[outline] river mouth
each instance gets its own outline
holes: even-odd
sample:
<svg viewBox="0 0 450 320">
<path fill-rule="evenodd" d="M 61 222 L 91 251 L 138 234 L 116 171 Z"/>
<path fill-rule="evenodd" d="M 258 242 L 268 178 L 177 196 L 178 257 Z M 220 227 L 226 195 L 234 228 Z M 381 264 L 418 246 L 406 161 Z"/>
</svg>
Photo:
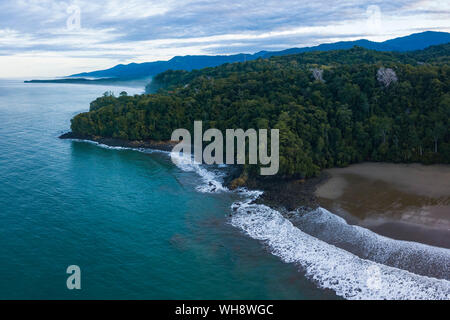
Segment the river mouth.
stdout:
<svg viewBox="0 0 450 320">
<path fill-rule="evenodd" d="M 415 164 L 363 163 L 343 168 L 330 169 L 326 171 L 331 176 L 329 180 L 318 187 L 316 193 L 320 206 L 341 216 L 349 223 L 367 228 L 377 233 L 394 239 L 412 241 L 450 249 L 450 166 L 442 165 L 427 166 Z"/>
</svg>

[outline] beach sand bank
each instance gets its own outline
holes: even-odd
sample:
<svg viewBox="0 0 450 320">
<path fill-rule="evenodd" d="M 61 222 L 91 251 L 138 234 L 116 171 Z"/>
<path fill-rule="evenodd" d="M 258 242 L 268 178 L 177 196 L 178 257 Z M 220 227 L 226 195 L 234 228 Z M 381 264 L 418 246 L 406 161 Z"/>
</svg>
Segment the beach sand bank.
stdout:
<svg viewBox="0 0 450 320">
<path fill-rule="evenodd" d="M 416 164 L 363 163 L 343 168 L 337 168 L 326 170 L 330 177 L 327 181 L 317 187 L 315 194 L 321 206 L 345 218 L 348 223 L 359 225 L 370 229 L 375 232 L 395 239 L 415 241 L 446 248 L 450 248 L 450 165 L 437 165 L 427 166 Z"/>
</svg>

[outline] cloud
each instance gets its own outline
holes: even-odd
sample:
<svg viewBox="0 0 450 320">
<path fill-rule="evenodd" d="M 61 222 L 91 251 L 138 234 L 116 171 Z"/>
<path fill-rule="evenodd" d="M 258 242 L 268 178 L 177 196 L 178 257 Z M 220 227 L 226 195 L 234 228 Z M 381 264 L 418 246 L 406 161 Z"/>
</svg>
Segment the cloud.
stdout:
<svg viewBox="0 0 450 320">
<path fill-rule="evenodd" d="M 89 0 L 20 0 L 12 2 L 0 1 L 0 77 L 10 76 L 11 63 L 15 64 L 14 75 L 33 76 L 49 75 L 49 71 L 42 71 L 23 67 L 31 62 L 42 61 L 42 63 L 61 62 L 53 72 L 58 75 L 101 68 L 119 63 L 151 61 L 170 58 L 175 55 L 198 54 L 226 54 L 272 50 L 311 45 L 327 42 L 365 38 L 377 41 L 426 30 L 449 31 L 450 3 L 432 0 L 392 1 L 382 0 L 364 1 L 350 0 L 298 1 L 252 0 L 241 2 L 220 0 L 202 1 L 198 0 L 192 1 L 106 0 L 101 2 Z M 80 28 L 68 28 L 67 20 L 74 17 L 77 11 L 67 9 L 79 8 Z"/>
</svg>

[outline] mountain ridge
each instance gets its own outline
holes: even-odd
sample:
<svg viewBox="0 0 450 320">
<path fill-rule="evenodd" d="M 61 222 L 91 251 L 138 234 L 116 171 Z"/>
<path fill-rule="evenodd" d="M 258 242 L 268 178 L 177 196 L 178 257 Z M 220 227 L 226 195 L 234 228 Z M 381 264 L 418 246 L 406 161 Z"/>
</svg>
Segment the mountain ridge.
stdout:
<svg viewBox="0 0 450 320">
<path fill-rule="evenodd" d="M 325 51 L 343 49 L 347 49 L 358 46 L 379 51 L 397 51 L 401 52 L 425 49 L 429 46 L 450 43 L 450 33 L 433 31 L 426 31 L 419 33 L 415 33 L 407 36 L 391 39 L 381 42 L 376 42 L 365 39 L 350 41 L 343 41 L 332 43 L 326 43 L 311 47 L 291 48 L 279 51 L 260 51 L 253 54 L 248 54 L 242 53 L 231 55 L 196 55 L 176 56 L 166 61 L 161 61 L 138 63 L 120 64 L 108 69 L 80 73 L 69 76 L 70 78 L 81 77 L 106 78 L 135 79 L 150 77 L 170 69 L 191 71 L 192 70 L 218 66 L 222 64 L 248 61 L 260 58 L 269 58 L 273 56 L 279 56 L 314 51 Z"/>
</svg>

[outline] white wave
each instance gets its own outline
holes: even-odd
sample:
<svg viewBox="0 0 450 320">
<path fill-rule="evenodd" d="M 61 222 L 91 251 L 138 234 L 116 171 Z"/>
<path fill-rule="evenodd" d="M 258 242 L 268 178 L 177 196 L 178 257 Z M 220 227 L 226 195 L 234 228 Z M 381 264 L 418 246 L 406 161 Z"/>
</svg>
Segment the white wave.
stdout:
<svg viewBox="0 0 450 320">
<path fill-rule="evenodd" d="M 184 171 L 189 172 L 194 172 L 198 174 L 202 179 L 203 183 L 197 186 L 196 190 L 203 193 L 214 193 L 228 191 L 228 189 L 222 183 L 223 174 L 217 171 L 213 171 L 206 169 L 204 165 L 194 161 L 192 155 L 185 155 L 184 153 L 180 153 L 172 152 L 170 155 L 173 163 L 179 168 Z"/>
<path fill-rule="evenodd" d="M 433 278 L 416 274 L 380 263 L 360 258 L 356 255 L 307 234 L 296 227 L 279 212 L 264 205 L 251 203 L 262 195 L 262 191 L 241 188 L 236 191 L 247 200 L 233 203 L 232 208 L 234 212 L 231 219 L 231 224 L 244 231 L 251 237 L 265 242 L 269 247 L 274 255 L 279 256 L 285 263 L 295 263 L 305 270 L 306 276 L 315 282 L 321 287 L 334 290 L 336 294 L 347 299 L 450 299 L 450 282 L 446 280 Z M 155 152 L 161 152 L 170 155 L 177 167 L 184 171 L 197 173 L 204 182 L 196 188 L 199 192 L 210 193 L 229 191 L 222 183 L 222 174 L 216 171 L 208 170 L 204 165 L 194 162 L 192 157 L 160 150 L 137 148 L 113 147 L 87 140 L 80 140 L 86 142 L 93 143 L 104 148 L 120 150 L 124 149 L 150 153 Z M 372 232 L 371 236 L 376 237 L 371 248 L 366 248 L 374 255 L 367 258 L 387 262 L 386 248 L 380 248 L 379 239 L 386 238 L 386 246 L 402 242 L 377 235 Z M 309 220 L 314 223 L 332 226 L 337 223 L 342 226 L 347 223 L 341 218 L 323 209 L 322 214 L 304 216 L 305 221 Z M 359 227 L 354 227 L 366 235 L 369 230 Z M 397 251 L 398 256 L 402 255 L 402 251 Z"/>
<path fill-rule="evenodd" d="M 441 248 L 415 242 L 398 240 L 392 239 L 378 234 L 372 231 L 362 227 L 348 224 L 344 219 L 334 214 L 323 208 L 318 208 L 309 212 L 293 214 L 289 218 L 298 228 L 307 233 L 326 242 L 337 246 L 353 253 L 362 258 L 398 268 L 407 270 L 415 273 L 449 280 L 450 274 L 450 250 L 445 248 Z"/>
<path fill-rule="evenodd" d="M 90 140 L 75 139 L 71 139 L 72 141 L 87 142 L 106 149 L 119 150 L 131 150 L 146 153 L 163 153 L 169 155 L 176 166 L 182 170 L 188 172 L 195 172 L 202 178 L 203 183 L 196 187 L 196 190 L 203 193 L 213 193 L 229 191 L 222 183 L 223 173 L 216 171 L 215 172 L 208 170 L 201 164 L 195 162 L 192 156 L 186 155 L 183 153 L 178 153 L 155 149 L 147 148 L 138 148 L 115 146 L 111 146 Z M 218 168 L 222 168 L 227 165 L 222 165 Z"/>
<path fill-rule="evenodd" d="M 72 141 L 88 143 L 93 144 L 97 146 L 105 149 L 118 150 L 129 150 L 152 154 L 150 153 L 159 153 L 170 154 L 170 152 L 168 151 L 156 149 L 148 148 L 137 148 L 129 147 L 115 146 L 111 146 L 97 142 L 97 141 L 88 140 L 80 139 L 69 139 Z"/>
<path fill-rule="evenodd" d="M 236 189 L 236 190 L 240 195 L 245 197 L 247 199 L 244 203 L 248 203 L 257 199 L 263 194 L 263 191 L 255 190 L 250 190 L 241 187 L 241 188 Z M 236 204 L 238 203 L 236 203 L 232 205 L 232 209 Z"/>
<path fill-rule="evenodd" d="M 450 299 L 450 281 L 417 275 L 410 272 L 360 258 L 351 253 L 322 241 L 303 232 L 295 226 L 278 212 L 264 205 L 255 204 L 250 200 L 233 204 L 234 213 L 231 219 L 231 224 L 246 232 L 250 237 L 260 240 L 267 244 L 273 254 L 280 257 L 285 263 L 297 263 L 305 272 L 307 277 L 315 282 L 320 287 L 334 290 L 336 294 L 347 299 Z"/>
</svg>

